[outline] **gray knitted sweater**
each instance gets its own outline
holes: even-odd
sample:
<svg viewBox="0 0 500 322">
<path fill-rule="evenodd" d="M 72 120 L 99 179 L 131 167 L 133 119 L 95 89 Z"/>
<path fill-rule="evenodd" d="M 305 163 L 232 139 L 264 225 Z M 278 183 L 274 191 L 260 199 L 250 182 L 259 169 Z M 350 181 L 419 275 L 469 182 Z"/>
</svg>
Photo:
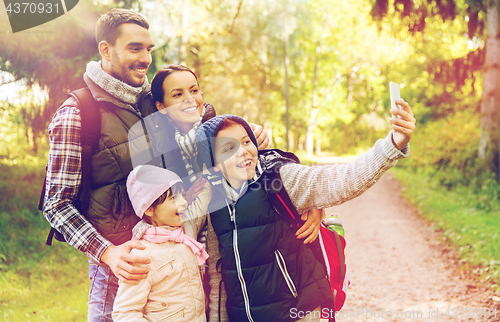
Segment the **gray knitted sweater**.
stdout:
<svg viewBox="0 0 500 322">
<path fill-rule="evenodd" d="M 360 195 L 376 183 L 386 171 L 396 165 L 398 159 L 409 156 L 409 144 L 401 151 L 396 148 L 392 142 L 392 132 L 384 139 L 378 140 L 372 149 L 348 164 L 337 164 L 313 167 L 296 164 L 288 164 L 281 167 L 280 172 L 284 187 L 288 193 L 298 212 L 303 213 L 311 209 L 326 208 L 341 204 Z"/>
<path fill-rule="evenodd" d="M 347 164 L 336 164 L 312 167 L 298 164 L 286 164 L 280 168 L 280 173 L 283 184 L 298 212 L 302 213 L 315 208 L 326 208 L 341 204 L 360 195 L 376 183 L 385 172 L 397 164 L 397 160 L 409 156 L 410 149 L 409 144 L 401 151 L 396 148 L 392 141 L 392 130 L 386 138 L 378 140 L 370 150 Z M 217 237 L 209 224 L 208 241 L 210 286 L 211 286 L 209 305 L 210 309 L 209 322 L 218 321 L 219 285 L 222 276 L 215 270 L 216 263 L 219 258 Z M 228 321 L 225 308 L 226 294 L 222 289 L 221 304 L 221 321 Z"/>
</svg>

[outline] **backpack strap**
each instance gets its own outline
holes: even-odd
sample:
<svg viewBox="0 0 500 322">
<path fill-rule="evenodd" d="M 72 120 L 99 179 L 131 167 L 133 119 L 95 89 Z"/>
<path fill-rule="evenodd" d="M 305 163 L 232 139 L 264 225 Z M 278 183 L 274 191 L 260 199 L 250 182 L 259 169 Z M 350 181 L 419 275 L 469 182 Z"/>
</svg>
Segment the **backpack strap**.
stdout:
<svg viewBox="0 0 500 322">
<path fill-rule="evenodd" d="M 258 151 L 261 158 L 262 156 L 266 169 L 264 174 L 268 177 L 264 181 L 265 190 L 275 209 L 280 216 L 282 216 L 289 225 L 299 228 L 303 223 L 300 219 L 300 217 L 287 192 L 284 188 L 280 173 L 281 166 L 288 163 L 295 163 L 300 164 L 300 160 L 292 153 L 283 151 L 276 149 Z"/>
<path fill-rule="evenodd" d="M 44 208 L 44 204 L 46 188 L 47 174 L 45 174 L 44 180 L 41 193 L 40 196 L 38 207 L 38 211 L 39 210 L 43 212 Z M 48 168 L 46 165 L 46 173 L 48 169 Z"/>
<path fill-rule="evenodd" d="M 98 147 L 99 140 L 101 129 L 101 120 L 100 112 L 89 88 L 85 87 L 69 93 L 68 97 L 73 97 L 76 101 L 80 111 L 81 123 L 80 141 L 81 145 L 81 162 L 82 176 L 81 185 L 76 199 L 74 203 L 75 207 L 83 214 L 87 212 L 90 200 L 91 184 L 91 158 L 92 154 Z M 65 240 L 62 234 L 52 227 L 47 238 L 46 244 L 50 246 L 55 235 L 56 240 L 64 242 Z M 43 210 L 46 186 L 46 176 L 45 178 L 39 203 L 39 209 Z"/>
<path fill-rule="evenodd" d="M 91 184 L 91 158 L 93 153 L 98 147 L 101 128 L 100 112 L 90 90 L 86 87 L 74 91 L 68 94 L 76 100 L 80 110 L 81 122 L 81 132 L 80 136 L 82 152 L 81 153 L 82 181 L 79 191 L 79 198 L 77 199 L 79 202 L 79 211 L 84 214 L 87 212 L 90 200 Z"/>
<path fill-rule="evenodd" d="M 305 223 L 300 219 L 301 217 L 291 200 L 283 184 L 279 171 L 279 168 L 284 164 L 282 164 L 269 171 L 265 171 L 268 178 L 264 181 L 265 185 L 265 189 L 275 209 L 290 225 L 296 229 L 300 227 Z M 328 230 L 321 222 L 319 236 L 315 241 L 309 245 L 315 256 L 325 267 L 328 272 L 330 271 L 328 259 L 323 242 L 329 243 L 332 248 L 336 248 L 340 264 L 340 281 L 343 281 L 345 277 L 345 260 L 343 250 L 344 249 L 339 236 L 337 232 Z M 334 309 L 337 307 L 336 300 L 337 293 L 332 290 L 332 295 L 333 301 L 330 305 L 323 303 L 322 308 Z M 328 319 L 331 322 L 335 322 L 335 313 L 332 317 L 331 314 Z M 290 162 L 296 163 L 295 159 Z M 290 155 L 285 155 L 290 158 Z M 329 285 L 332 285 L 331 280 Z M 322 230 L 324 230 L 323 235 L 322 234 Z"/>
<path fill-rule="evenodd" d="M 265 188 L 267 192 L 268 196 L 279 215 L 283 217 L 288 224 L 297 228 L 299 228 L 303 223 L 299 220 L 301 216 L 300 216 L 292 202 L 286 190 L 284 189 L 280 174 L 279 173 L 279 169 L 276 169 L 267 173 L 268 177 L 268 180 L 265 180 Z"/>
</svg>

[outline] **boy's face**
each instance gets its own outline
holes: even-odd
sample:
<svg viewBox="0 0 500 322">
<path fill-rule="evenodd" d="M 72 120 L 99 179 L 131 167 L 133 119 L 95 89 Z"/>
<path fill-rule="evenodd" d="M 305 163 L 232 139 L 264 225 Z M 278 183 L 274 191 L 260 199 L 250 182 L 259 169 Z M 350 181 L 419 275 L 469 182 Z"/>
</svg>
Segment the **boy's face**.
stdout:
<svg viewBox="0 0 500 322">
<path fill-rule="evenodd" d="M 193 74 L 187 71 L 177 71 L 167 76 L 163 82 L 164 98 L 163 103 L 159 102 L 156 102 L 157 108 L 161 113 L 166 114 L 172 119 L 183 134 L 187 133 L 199 119 L 203 110 L 203 101 L 202 94 L 197 81 Z"/>
<path fill-rule="evenodd" d="M 226 128 L 218 132 L 215 144 L 214 152 L 215 162 L 215 171 L 221 172 L 233 188 L 240 188 L 246 181 L 251 179 L 255 174 L 258 158 L 258 152 L 257 148 L 251 140 L 245 130 L 241 125 L 237 124 Z"/>
<path fill-rule="evenodd" d="M 154 210 L 150 207 L 144 214 L 153 218 L 151 219 L 159 226 L 163 226 L 167 225 L 173 227 L 178 227 L 182 226 L 183 221 L 182 217 L 187 208 L 187 202 L 183 195 L 182 191 L 176 194 L 171 194 L 165 199 L 163 203 L 157 206 Z"/>
</svg>

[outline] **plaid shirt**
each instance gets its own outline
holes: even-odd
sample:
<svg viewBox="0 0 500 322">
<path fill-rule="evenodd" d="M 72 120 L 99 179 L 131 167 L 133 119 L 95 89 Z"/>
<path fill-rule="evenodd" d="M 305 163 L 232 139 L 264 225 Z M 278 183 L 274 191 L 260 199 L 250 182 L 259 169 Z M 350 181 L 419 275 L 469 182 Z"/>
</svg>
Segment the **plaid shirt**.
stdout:
<svg viewBox="0 0 500 322">
<path fill-rule="evenodd" d="M 63 234 L 67 243 L 83 252 L 94 261 L 99 262 L 103 253 L 112 243 L 103 237 L 81 213 L 74 207 L 73 203 L 77 198 L 82 176 L 81 161 L 81 146 L 80 142 L 81 122 L 80 112 L 75 99 L 69 98 L 56 112 L 48 128 L 50 149 L 48 161 L 44 216 L 54 228 Z"/>
</svg>

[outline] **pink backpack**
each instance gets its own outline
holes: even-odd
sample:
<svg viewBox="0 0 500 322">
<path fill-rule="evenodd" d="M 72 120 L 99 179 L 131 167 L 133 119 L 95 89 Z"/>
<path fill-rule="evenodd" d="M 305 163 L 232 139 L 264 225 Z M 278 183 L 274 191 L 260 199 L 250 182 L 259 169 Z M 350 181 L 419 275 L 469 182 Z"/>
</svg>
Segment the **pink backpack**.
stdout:
<svg viewBox="0 0 500 322">
<path fill-rule="evenodd" d="M 330 281 L 330 285 L 334 299 L 335 311 L 338 312 L 344 304 L 349 281 L 345 261 L 345 256 L 344 252 L 346 244 L 344 237 L 340 235 L 335 231 L 329 230 L 323 222 L 320 228 L 320 233 L 318 237 L 320 244 L 326 268 Z"/>
</svg>

